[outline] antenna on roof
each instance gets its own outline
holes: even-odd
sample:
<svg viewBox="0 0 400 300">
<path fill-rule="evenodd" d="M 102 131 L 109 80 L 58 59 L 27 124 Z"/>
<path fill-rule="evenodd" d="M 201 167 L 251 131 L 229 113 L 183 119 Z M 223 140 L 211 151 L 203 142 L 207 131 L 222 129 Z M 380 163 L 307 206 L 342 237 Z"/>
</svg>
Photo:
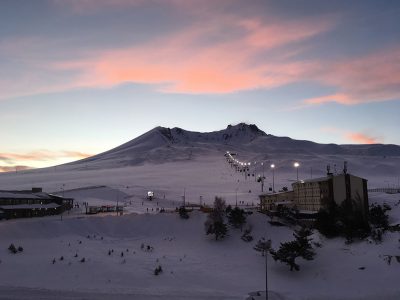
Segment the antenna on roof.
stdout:
<svg viewBox="0 0 400 300">
<path fill-rule="evenodd" d="M 330 170 L 331 168 L 329 164 L 328 164 L 326 168 L 327 170 L 327 175 L 329 176 L 333 174 L 330 172 Z"/>
<path fill-rule="evenodd" d="M 345 174 L 347 174 L 347 161 L 344 161 L 344 165 L 343 172 Z"/>
</svg>

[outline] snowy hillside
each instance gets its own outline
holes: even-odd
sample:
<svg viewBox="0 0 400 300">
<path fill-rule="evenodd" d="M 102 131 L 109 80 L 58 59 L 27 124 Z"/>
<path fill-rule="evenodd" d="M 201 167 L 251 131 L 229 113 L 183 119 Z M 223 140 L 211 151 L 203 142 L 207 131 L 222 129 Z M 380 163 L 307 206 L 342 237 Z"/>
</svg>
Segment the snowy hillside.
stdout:
<svg viewBox="0 0 400 300">
<path fill-rule="evenodd" d="M 230 125 L 224 130 L 203 133 L 187 131 L 180 128 L 171 128 L 157 127 L 142 135 L 120 146 L 95 156 L 72 163 L 74 165 L 84 165 L 88 168 L 102 167 L 106 168 L 142 164 L 147 162 L 154 163 L 163 163 L 169 161 L 189 160 L 198 156 L 219 153 L 229 150 L 246 153 L 251 157 L 261 157 L 273 154 L 329 155 L 381 156 L 400 156 L 400 146 L 394 145 L 350 145 L 320 144 L 308 141 L 296 140 L 286 137 L 279 137 L 267 134 L 254 125 L 241 123 L 235 126 Z"/>
</svg>

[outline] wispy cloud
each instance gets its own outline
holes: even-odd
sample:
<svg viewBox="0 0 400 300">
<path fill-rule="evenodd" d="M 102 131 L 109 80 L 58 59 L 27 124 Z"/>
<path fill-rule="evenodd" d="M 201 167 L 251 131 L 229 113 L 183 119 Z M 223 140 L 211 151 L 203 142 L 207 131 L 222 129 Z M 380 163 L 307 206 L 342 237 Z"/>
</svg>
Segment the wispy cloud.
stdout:
<svg viewBox="0 0 400 300">
<path fill-rule="evenodd" d="M 305 100 L 305 104 L 322 104 L 332 102 L 349 105 L 372 102 L 376 102 L 400 99 L 400 47 L 392 49 L 389 49 L 355 59 L 347 59 L 340 62 L 330 62 L 322 69 L 315 73 L 317 80 L 324 84 L 331 86 L 337 89 L 336 93 L 313 98 Z"/>
<path fill-rule="evenodd" d="M 0 172 L 12 172 L 21 171 L 25 170 L 32 169 L 32 167 L 19 165 L 15 166 L 1 166 L 0 164 Z"/>
<path fill-rule="evenodd" d="M 4 153 L 0 153 L 0 161 L 1 161 L 9 165 L 13 165 L 18 164 L 24 161 L 52 161 L 61 158 L 65 158 L 78 159 L 85 158 L 91 156 L 91 154 L 74 151 L 57 151 L 39 150 L 41 151 L 36 151 L 25 153 L 12 153 L 8 152 Z M 14 168 L 16 166 L 9 166 Z"/>
</svg>

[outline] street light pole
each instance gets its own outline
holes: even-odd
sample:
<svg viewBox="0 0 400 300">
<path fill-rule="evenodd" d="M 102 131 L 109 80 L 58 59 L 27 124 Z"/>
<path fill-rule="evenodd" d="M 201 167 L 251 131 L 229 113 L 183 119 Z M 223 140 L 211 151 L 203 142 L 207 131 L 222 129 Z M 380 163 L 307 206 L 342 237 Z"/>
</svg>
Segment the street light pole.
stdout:
<svg viewBox="0 0 400 300">
<path fill-rule="evenodd" d="M 298 182 L 298 169 L 300 165 L 297 161 L 296 163 L 295 161 L 294 166 L 296 168 L 297 180 Z"/>
<path fill-rule="evenodd" d="M 272 190 L 273 188 L 272 192 L 275 193 L 274 182 L 274 173 L 275 165 L 273 164 L 271 164 L 272 173 L 273 177 L 273 185 Z"/>
<path fill-rule="evenodd" d="M 268 300 L 269 299 L 268 294 L 268 267 L 267 269 L 268 264 L 267 261 L 268 263 L 267 256 L 268 258 L 268 253 L 271 247 L 271 241 L 270 239 L 266 241 L 265 248 L 265 261 L 266 275 L 265 279 L 266 278 L 265 284 L 266 288 L 266 300 Z"/>
<path fill-rule="evenodd" d="M 256 177 L 257 171 L 257 170 L 256 166 L 257 162 L 254 162 L 254 178 L 256 183 L 257 179 L 257 175 Z"/>
<path fill-rule="evenodd" d="M 265 176 L 264 167 L 264 163 L 261 163 L 263 168 L 262 167 L 263 173 L 263 179 Z"/>
<path fill-rule="evenodd" d="M 261 177 L 262 181 L 261 179 L 262 187 L 262 193 L 264 189 L 264 177 L 265 179 L 264 172 L 264 164 L 265 163 L 261 162 L 262 168 L 262 179 Z"/>
<path fill-rule="evenodd" d="M 266 300 L 268 300 L 269 296 L 268 298 L 268 267 L 267 269 L 268 263 L 267 264 L 268 260 L 267 258 L 268 256 L 268 251 L 266 249 L 265 254 L 265 270 L 266 268 L 265 278 L 266 282 L 265 280 L 266 294 Z"/>
</svg>

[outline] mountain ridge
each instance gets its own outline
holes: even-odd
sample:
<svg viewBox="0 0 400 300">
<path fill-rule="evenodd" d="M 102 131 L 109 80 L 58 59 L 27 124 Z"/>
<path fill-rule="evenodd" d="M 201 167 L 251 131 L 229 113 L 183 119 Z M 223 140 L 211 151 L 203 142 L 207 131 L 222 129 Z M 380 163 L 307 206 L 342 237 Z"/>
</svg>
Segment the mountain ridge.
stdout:
<svg viewBox="0 0 400 300">
<path fill-rule="evenodd" d="M 374 156 L 400 156 L 400 145 L 368 144 L 354 145 L 348 144 L 340 145 L 332 143 L 328 144 L 321 144 L 306 140 L 298 140 L 287 137 L 280 137 L 265 133 L 254 124 L 239 123 L 235 125 L 228 125 L 225 129 L 209 132 L 202 132 L 190 131 L 177 127 L 170 128 L 158 126 L 132 140 L 112 149 L 85 159 L 70 163 L 70 164 L 110 162 L 110 164 L 125 165 L 132 165 L 141 164 L 146 162 L 157 163 L 168 161 L 174 161 L 185 160 L 212 152 L 237 151 L 244 153 L 249 153 L 253 156 L 258 156 L 274 154 L 339 155 Z"/>
</svg>

